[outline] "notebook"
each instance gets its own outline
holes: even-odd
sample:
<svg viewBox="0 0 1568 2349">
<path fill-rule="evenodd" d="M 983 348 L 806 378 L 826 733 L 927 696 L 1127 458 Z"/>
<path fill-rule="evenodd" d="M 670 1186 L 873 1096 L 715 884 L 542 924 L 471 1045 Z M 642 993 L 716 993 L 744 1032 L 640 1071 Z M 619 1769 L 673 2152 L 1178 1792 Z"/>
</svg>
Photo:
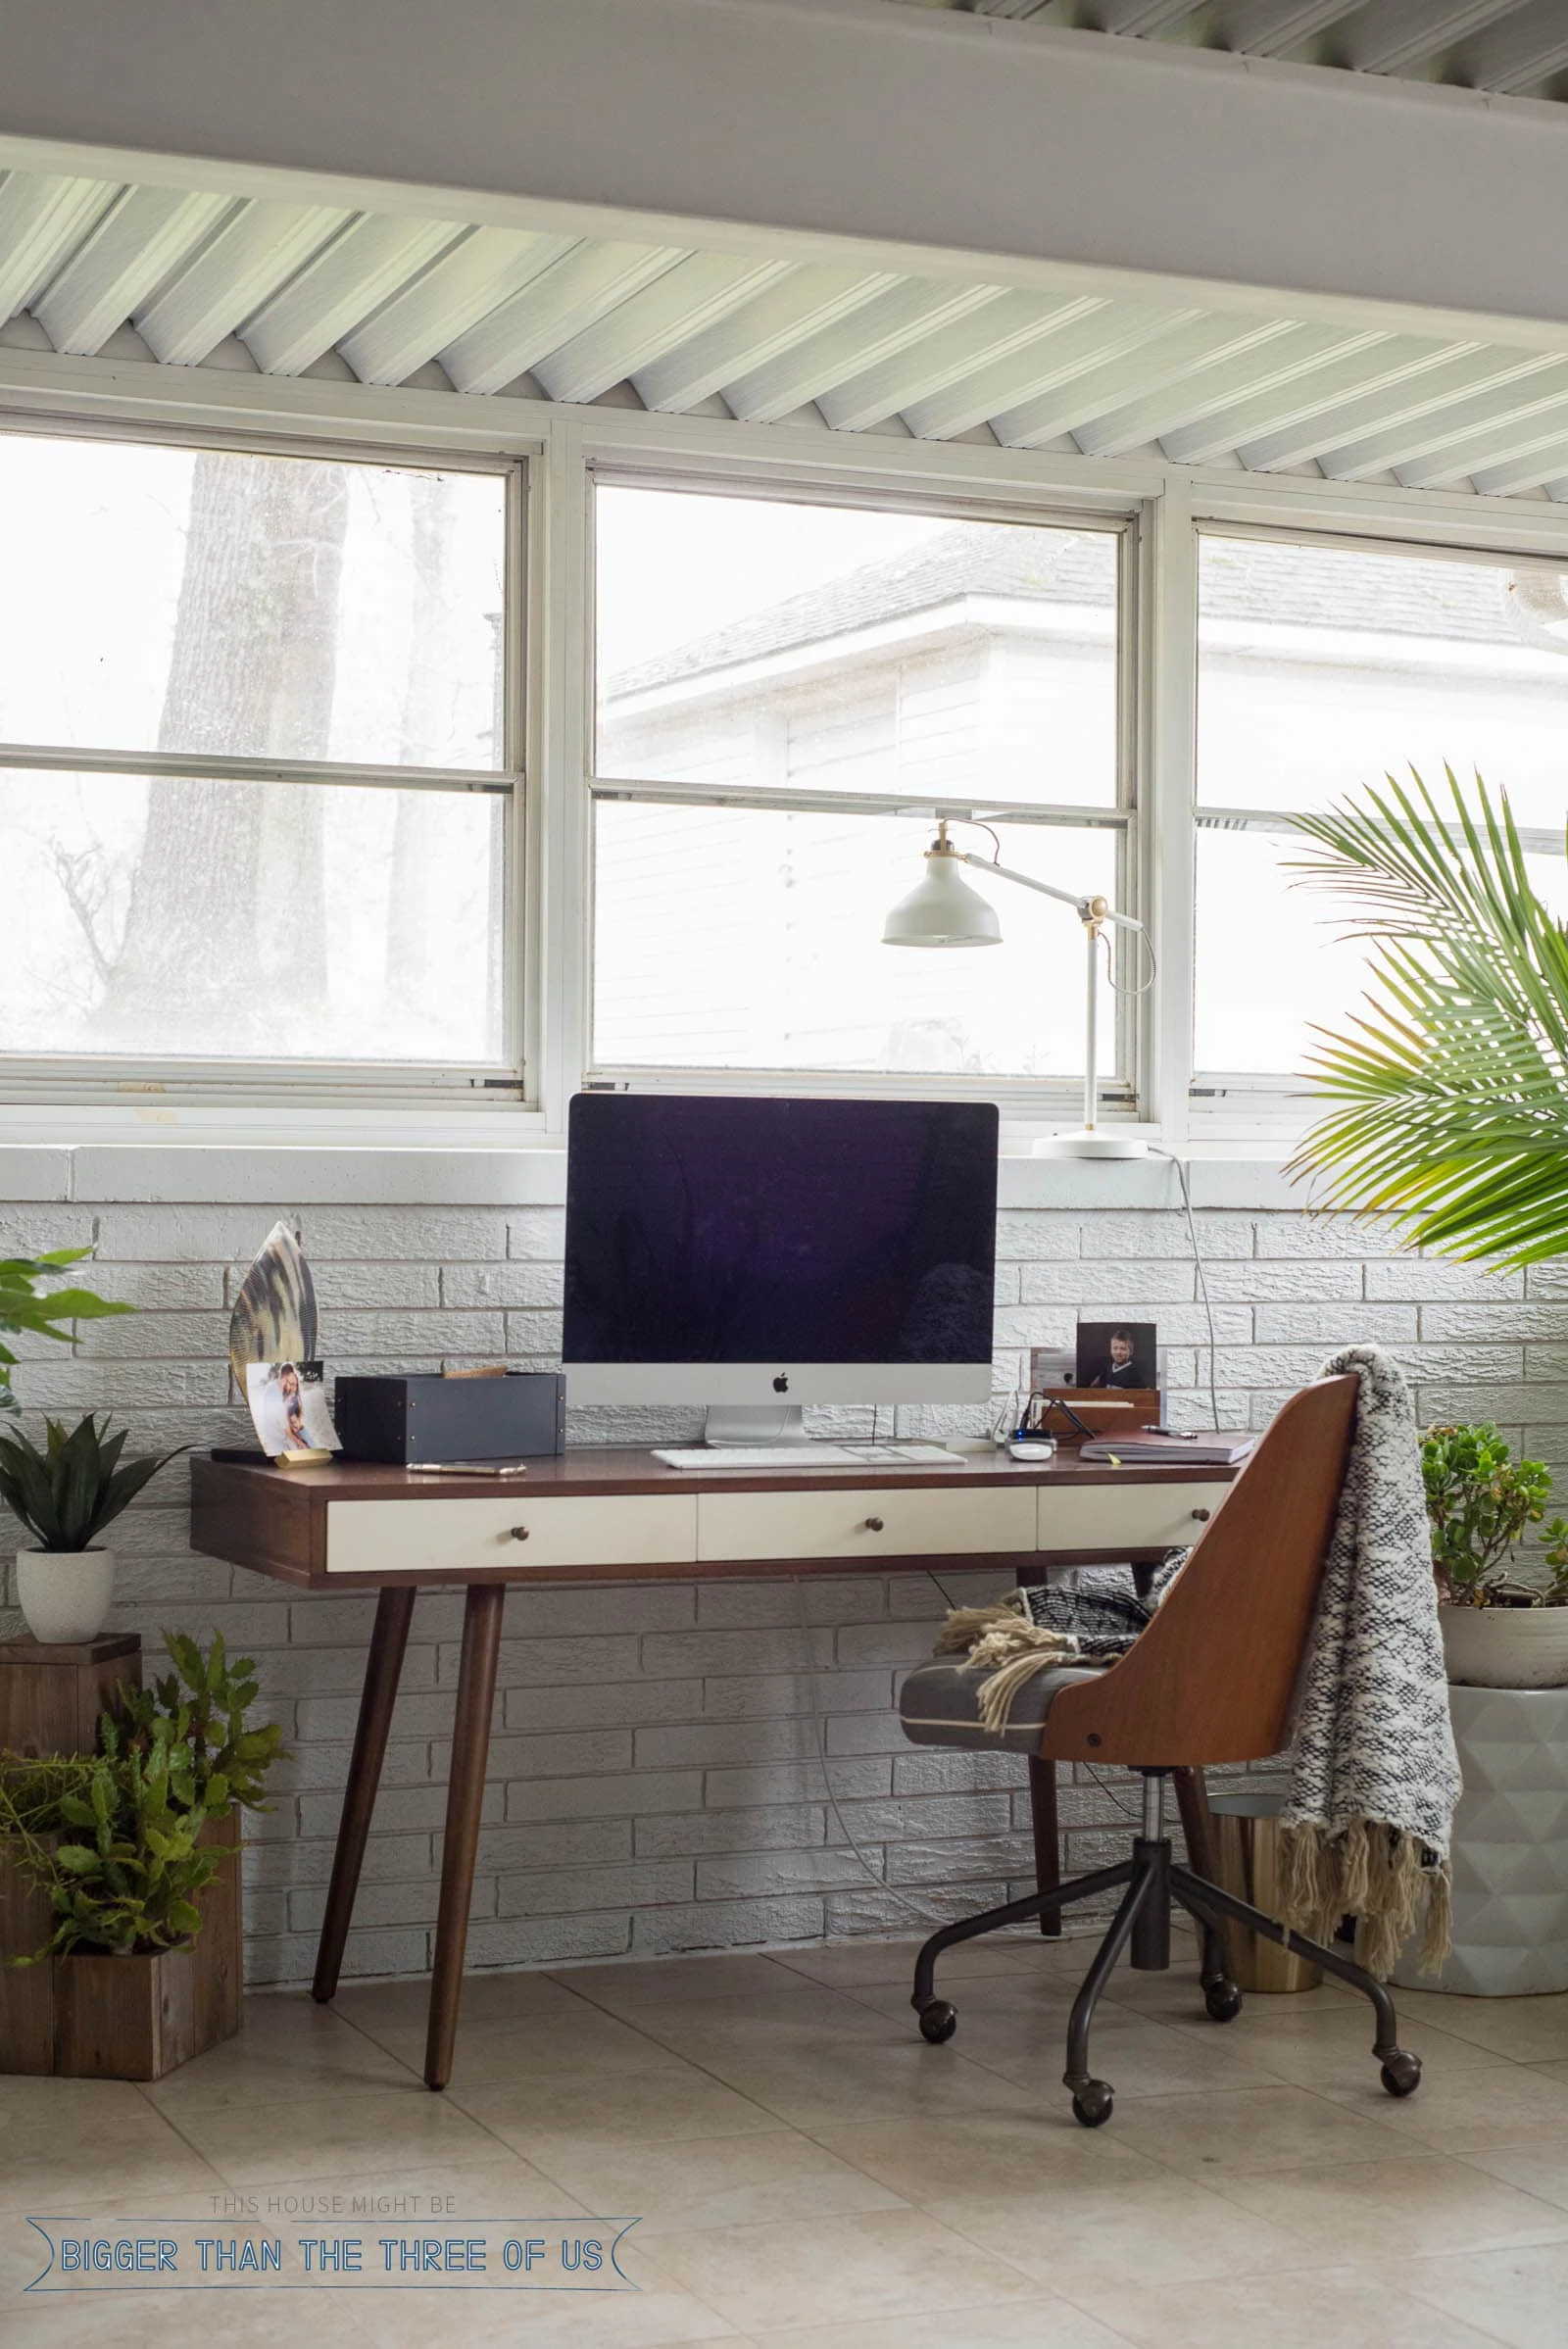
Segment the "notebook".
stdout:
<svg viewBox="0 0 1568 2349">
<path fill-rule="evenodd" d="M 1117 1461 L 1123 1464 L 1177 1463 L 1193 1466 L 1235 1466 L 1247 1458 L 1256 1444 L 1256 1436 L 1247 1431 L 1201 1431 L 1193 1436 L 1162 1435 L 1130 1430 L 1126 1437 L 1102 1438 L 1082 1444 L 1078 1457 L 1086 1463 Z"/>
</svg>

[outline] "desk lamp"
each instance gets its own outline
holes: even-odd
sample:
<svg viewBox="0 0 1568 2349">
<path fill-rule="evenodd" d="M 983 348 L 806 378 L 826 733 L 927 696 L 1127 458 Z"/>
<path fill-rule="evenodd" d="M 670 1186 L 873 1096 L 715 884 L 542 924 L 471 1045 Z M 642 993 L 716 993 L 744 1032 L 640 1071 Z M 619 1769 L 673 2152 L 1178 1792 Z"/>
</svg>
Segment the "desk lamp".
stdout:
<svg viewBox="0 0 1568 2349">
<path fill-rule="evenodd" d="M 1087 1010 L 1083 1129 L 1036 1144 L 1038 1154 L 1083 1158 L 1132 1158 L 1147 1155 L 1147 1145 L 1135 1137 L 1098 1130 L 1098 1056 L 1097 948 L 1107 923 L 1136 933 L 1148 943 L 1144 925 L 1135 918 L 1112 910 L 1102 896 L 1079 896 L 957 848 L 948 837 L 948 819 L 941 819 L 933 846 L 925 853 L 925 875 L 915 889 L 889 912 L 884 931 L 885 945 L 929 948 L 962 948 L 1000 945 L 1003 935 L 994 906 L 961 879 L 958 867 L 965 864 L 1073 906 L 1083 926 L 1086 946 Z"/>
</svg>

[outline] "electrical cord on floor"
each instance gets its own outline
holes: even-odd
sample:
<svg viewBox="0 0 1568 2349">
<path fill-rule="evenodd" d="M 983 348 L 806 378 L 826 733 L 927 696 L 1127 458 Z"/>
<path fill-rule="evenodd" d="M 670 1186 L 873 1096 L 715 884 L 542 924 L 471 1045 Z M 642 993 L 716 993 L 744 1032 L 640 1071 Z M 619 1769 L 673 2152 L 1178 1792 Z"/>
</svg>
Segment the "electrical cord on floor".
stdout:
<svg viewBox="0 0 1568 2349">
<path fill-rule="evenodd" d="M 826 1728 L 818 1697 L 804 1577 L 791 1577 L 797 1596 L 817 1760 L 828 1807 L 843 1838 L 869 1881 L 883 1897 L 932 1931 L 951 1923 L 953 1918 L 939 1914 L 888 1883 L 867 1855 L 857 1838 L 842 1808 L 832 1783 L 827 1750 Z"/>
</svg>

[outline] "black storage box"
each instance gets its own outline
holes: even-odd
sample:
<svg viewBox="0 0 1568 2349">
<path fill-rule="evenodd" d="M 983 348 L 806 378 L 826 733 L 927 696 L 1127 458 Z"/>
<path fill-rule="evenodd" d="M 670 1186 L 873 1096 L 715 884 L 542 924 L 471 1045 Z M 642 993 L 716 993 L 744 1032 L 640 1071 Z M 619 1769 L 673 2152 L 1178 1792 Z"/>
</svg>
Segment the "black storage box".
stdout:
<svg viewBox="0 0 1568 2349">
<path fill-rule="evenodd" d="M 565 1379 L 560 1372 L 510 1372 L 500 1377 L 451 1378 L 436 1374 L 338 1377 L 335 1388 L 334 1417 L 344 1459 L 406 1465 L 513 1459 L 558 1454 L 564 1449 Z"/>
</svg>

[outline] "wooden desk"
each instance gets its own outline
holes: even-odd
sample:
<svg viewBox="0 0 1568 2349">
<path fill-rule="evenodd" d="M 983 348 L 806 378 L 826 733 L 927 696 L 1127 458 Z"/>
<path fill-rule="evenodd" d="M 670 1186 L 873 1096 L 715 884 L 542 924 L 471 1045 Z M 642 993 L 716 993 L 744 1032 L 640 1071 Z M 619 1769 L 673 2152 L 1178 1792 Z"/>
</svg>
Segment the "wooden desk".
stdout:
<svg viewBox="0 0 1568 2349">
<path fill-rule="evenodd" d="M 676 1471 L 638 1449 L 585 1448 L 531 1463 L 527 1478 L 504 1483 L 362 1464 L 296 1470 L 204 1458 L 193 1463 L 192 1542 L 197 1550 L 306 1589 L 376 1589 L 379 1594 L 313 1988 L 318 2002 L 335 1994 L 417 1588 L 462 1583 L 466 1596 L 424 2078 L 436 2089 L 450 2078 L 491 1723 L 503 1609 L 508 1584 L 920 1571 L 935 1563 L 991 1564 L 1021 1579 L 1066 1563 L 1152 1560 L 1193 1539 L 1222 1500 L 1234 1472 L 1204 1468 L 1082 1466 L 1071 1454 L 1040 1467 L 992 1453 L 955 1458 L 951 1470 Z"/>
</svg>

